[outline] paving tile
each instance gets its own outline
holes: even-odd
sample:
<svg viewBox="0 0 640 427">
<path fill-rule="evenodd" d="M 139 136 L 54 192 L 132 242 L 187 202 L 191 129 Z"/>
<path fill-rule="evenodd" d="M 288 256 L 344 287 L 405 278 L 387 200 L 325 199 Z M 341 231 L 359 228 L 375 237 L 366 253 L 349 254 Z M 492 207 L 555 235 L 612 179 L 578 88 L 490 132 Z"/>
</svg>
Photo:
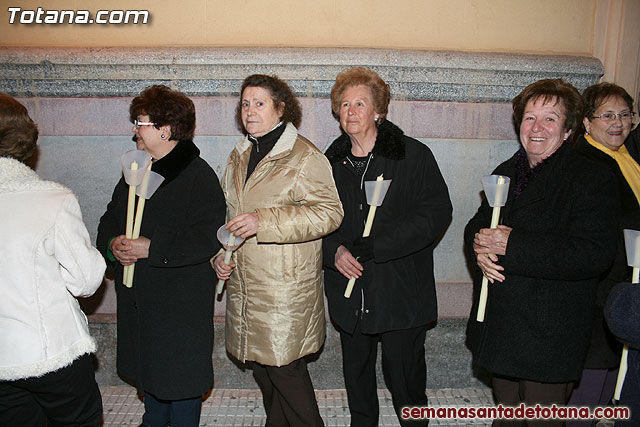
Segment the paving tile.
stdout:
<svg viewBox="0 0 640 427">
<path fill-rule="evenodd" d="M 266 420 L 260 390 L 244 390 L 222 389 L 213 391 L 203 403 L 200 426 L 264 426 Z M 101 387 L 104 409 L 104 427 L 139 426 L 145 408 L 133 387 Z M 439 407 L 488 406 L 493 404 L 490 392 L 485 389 L 465 388 L 467 389 L 447 389 L 427 390 L 429 405 L 435 408 Z M 345 390 L 317 390 L 316 394 L 320 411 L 326 426 L 349 426 L 350 418 Z M 378 390 L 378 397 L 380 404 L 380 426 L 399 426 L 393 407 L 389 390 Z M 488 426 L 492 423 L 488 420 L 434 420 L 429 423 L 435 426 Z"/>
</svg>

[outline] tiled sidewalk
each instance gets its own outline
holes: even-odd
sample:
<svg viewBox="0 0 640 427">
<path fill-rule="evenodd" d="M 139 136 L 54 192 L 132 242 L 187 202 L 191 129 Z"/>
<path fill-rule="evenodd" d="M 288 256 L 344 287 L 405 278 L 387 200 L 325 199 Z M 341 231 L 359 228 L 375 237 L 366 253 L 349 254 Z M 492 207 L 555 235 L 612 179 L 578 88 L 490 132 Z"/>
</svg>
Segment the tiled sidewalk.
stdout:
<svg viewBox="0 0 640 427">
<path fill-rule="evenodd" d="M 203 404 L 200 426 L 264 426 L 266 419 L 259 390 L 230 390 L 214 390 Z M 104 427 L 127 426 L 139 426 L 143 412 L 143 404 L 138 398 L 133 387 L 101 387 L 104 407 Z M 452 406 L 488 406 L 493 404 L 490 389 L 447 389 L 427 390 L 430 407 Z M 349 414 L 345 390 L 318 390 L 316 393 L 321 414 L 326 426 L 349 426 Z M 380 412 L 380 426 L 399 426 L 392 406 L 390 393 L 386 390 L 379 390 Z M 488 426 L 492 423 L 487 420 L 431 420 L 430 425 L 437 426 Z"/>
</svg>

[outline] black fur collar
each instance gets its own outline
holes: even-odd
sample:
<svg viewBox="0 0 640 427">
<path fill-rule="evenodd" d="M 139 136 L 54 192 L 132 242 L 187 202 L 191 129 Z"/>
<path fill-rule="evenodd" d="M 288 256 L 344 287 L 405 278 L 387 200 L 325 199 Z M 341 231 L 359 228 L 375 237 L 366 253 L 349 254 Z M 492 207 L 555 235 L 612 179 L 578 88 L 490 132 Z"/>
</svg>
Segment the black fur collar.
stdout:
<svg viewBox="0 0 640 427">
<path fill-rule="evenodd" d="M 165 185 L 179 175 L 193 160 L 199 156 L 200 152 L 199 150 L 191 140 L 182 140 L 167 154 L 165 156 L 153 163 L 152 170 L 165 178 L 161 186 Z"/>
<path fill-rule="evenodd" d="M 394 160 L 400 160 L 405 157 L 404 136 L 404 132 L 392 122 L 385 120 L 379 125 L 377 138 L 372 153 L 378 155 Z M 343 131 L 342 135 L 335 140 L 327 150 L 325 154 L 331 163 L 342 161 L 351 151 L 351 142 L 348 135 Z"/>
</svg>

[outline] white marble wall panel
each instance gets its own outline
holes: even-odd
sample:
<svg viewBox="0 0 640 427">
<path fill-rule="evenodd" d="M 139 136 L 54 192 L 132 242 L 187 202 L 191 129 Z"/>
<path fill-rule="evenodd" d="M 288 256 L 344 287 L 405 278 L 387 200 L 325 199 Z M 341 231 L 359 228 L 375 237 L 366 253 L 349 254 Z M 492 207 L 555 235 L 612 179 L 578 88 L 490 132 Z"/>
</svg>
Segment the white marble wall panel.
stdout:
<svg viewBox="0 0 640 427">
<path fill-rule="evenodd" d="M 98 221 L 104 211 L 122 171 L 120 156 L 127 151 L 136 148 L 130 136 L 63 136 L 44 136 L 39 139 L 39 155 L 36 170 L 43 178 L 59 182 L 71 188 L 79 198 L 84 218 L 92 238 L 95 242 Z M 212 167 L 220 178 L 224 171 L 226 160 L 232 148 L 240 138 L 236 136 L 201 136 L 194 139 L 201 151 L 201 155 Z"/>
<path fill-rule="evenodd" d="M 388 118 L 400 126 L 406 134 L 419 139 L 433 150 L 449 186 L 454 206 L 454 218 L 435 252 L 440 312 L 445 317 L 468 316 L 470 301 L 470 277 L 462 252 L 462 229 L 480 202 L 479 177 L 487 173 L 516 150 L 515 134 L 511 120 L 511 106 L 507 103 L 475 103 L 393 100 L 390 105 Z M 82 98 L 21 98 L 40 129 L 38 172 L 46 178 L 58 181 L 68 186 L 78 194 L 85 219 L 94 240 L 97 225 L 120 175 L 119 155 L 133 148 L 128 110 L 132 97 Z M 196 96 L 197 125 L 195 141 L 203 155 L 221 177 L 228 154 L 241 136 L 235 124 L 236 96 L 219 97 Z M 299 98 L 304 115 L 300 131 L 323 151 L 340 132 L 338 122 L 331 116 L 331 104 L 328 98 Z M 108 285 L 89 303 L 88 312 L 111 313 L 116 312 L 112 285 Z M 216 314 L 224 314 L 224 301 L 217 303 Z"/>
<path fill-rule="evenodd" d="M 438 283 L 469 283 L 471 279 L 463 254 L 463 230 L 466 223 L 475 212 L 481 200 L 481 190 L 480 177 L 489 173 L 501 162 L 512 155 L 518 148 L 516 140 L 501 140 L 445 139 L 426 138 L 422 140 L 433 152 L 449 188 L 454 208 L 453 219 L 435 251 L 435 276 Z M 107 205 L 114 187 L 121 174 L 120 155 L 134 147 L 128 135 L 115 136 L 42 136 L 39 142 L 40 151 L 37 170 L 42 177 L 59 182 L 69 187 L 78 195 L 86 224 L 94 242 L 99 220 Z M 226 136 L 210 136 L 204 135 L 195 137 L 196 144 L 201 150 L 201 155 L 209 163 L 220 177 L 223 173 L 228 155 L 239 139 L 238 135 Z M 443 298 L 441 310 L 452 316 L 458 316 L 468 314 L 468 301 L 459 297 L 462 287 L 439 289 Z M 102 297 L 106 301 L 99 301 L 97 312 L 114 312 L 115 308 L 111 294 L 114 290 L 110 287 Z M 217 311 L 219 315 L 225 310 L 221 304 Z M 327 143 L 333 138 L 329 136 Z"/>
<path fill-rule="evenodd" d="M 390 102 L 388 118 L 402 128 L 407 135 L 418 138 L 479 139 L 498 140 L 515 138 L 515 133 L 511 120 L 511 105 L 507 103 L 460 103 L 429 101 L 394 101 Z M 38 125 L 41 135 L 54 136 L 120 136 L 129 134 L 131 130 L 128 114 L 131 97 L 115 97 L 111 98 L 17 98 L 28 107 L 31 116 Z M 235 124 L 236 97 L 193 97 L 197 115 L 196 136 L 217 135 L 241 135 Z M 299 98 L 303 113 L 301 132 L 323 150 L 330 138 L 340 134 L 338 122 L 331 116 L 331 104 L 329 99 L 309 98 Z"/>
<path fill-rule="evenodd" d="M 463 254 L 463 231 L 468 221 L 475 213 L 479 206 L 483 196 L 480 178 L 491 173 L 496 166 L 516 152 L 519 146 L 515 140 L 509 141 L 502 140 L 495 141 L 460 139 L 456 140 L 432 139 L 419 139 L 432 150 L 449 189 L 453 207 L 453 218 L 442 239 L 434 252 L 435 274 L 437 282 L 472 282 Z"/>
</svg>

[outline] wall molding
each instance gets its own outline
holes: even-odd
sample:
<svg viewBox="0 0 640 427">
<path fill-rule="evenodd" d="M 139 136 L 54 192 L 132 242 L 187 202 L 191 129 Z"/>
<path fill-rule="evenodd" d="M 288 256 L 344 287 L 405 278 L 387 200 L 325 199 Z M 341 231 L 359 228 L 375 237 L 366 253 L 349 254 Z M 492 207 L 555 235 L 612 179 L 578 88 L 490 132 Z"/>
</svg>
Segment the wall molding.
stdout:
<svg viewBox="0 0 640 427">
<path fill-rule="evenodd" d="M 393 99 L 462 102 L 508 102 L 528 84 L 543 78 L 563 78 L 581 90 L 596 82 L 604 72 L 603 64 L 595 57 L 506 53 L 416 50 L 329 48 L 224 48 L 202 47 L 166 48 L 74 48 L 0 47 L 0 91 L 19 97 L 94 97 L 133 96 L 149 85 L 161 83 L 174 87 L 191 96 L 236 96 L 242 79 L 253 73 L 275 74 L 289 82 L 298 96 L 328 98 L 336 76 L 341 71 L 352 66 L 361 65 L 376 70 L 390 86 Z"/>
</svg>

